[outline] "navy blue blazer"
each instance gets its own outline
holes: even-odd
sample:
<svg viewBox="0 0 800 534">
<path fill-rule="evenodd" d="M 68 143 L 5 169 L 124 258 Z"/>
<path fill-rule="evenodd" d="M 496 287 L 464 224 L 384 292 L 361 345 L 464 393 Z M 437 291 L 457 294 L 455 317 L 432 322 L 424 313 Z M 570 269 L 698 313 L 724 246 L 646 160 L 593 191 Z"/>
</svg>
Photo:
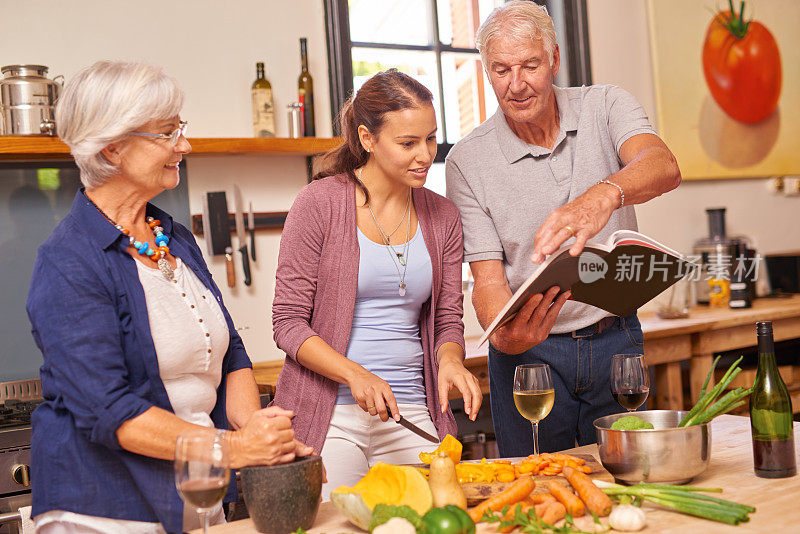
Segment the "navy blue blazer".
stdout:
<svg viewBox="0 0 800 534">
<path fill-rule="evenodd" d="M 121 424 L 154 406 L 173 411 L 159 372 L 157 358 L 151 335 L 145 297 L 134 260 L 126 251 L 127 238 L 101 215 L 80 190 L 76 195 L 71 210 L 38 251 L 26 305 L 34 338 L 45 359 L 40 370 L 44 400 L 32 415 L 32 460 L 33 516 L 55 510 L 126 520 L 161 522 L 167 532 L 182 532 L 183 504 L 175 487 L 172 463 L 122 450 L 115 435 Z M 222 380 L 211 416 L 216 428 L 228 428 L 225 412 L 225 377 L 229 373 L 252 365 L 191 232 L 155 206 L 148 204 L 146 214 L 160 220 L 169 239 L 170 252 L 181 260 L 218 299 L 230 332 L 229 348 L 223 360 Z"/>
</svg>

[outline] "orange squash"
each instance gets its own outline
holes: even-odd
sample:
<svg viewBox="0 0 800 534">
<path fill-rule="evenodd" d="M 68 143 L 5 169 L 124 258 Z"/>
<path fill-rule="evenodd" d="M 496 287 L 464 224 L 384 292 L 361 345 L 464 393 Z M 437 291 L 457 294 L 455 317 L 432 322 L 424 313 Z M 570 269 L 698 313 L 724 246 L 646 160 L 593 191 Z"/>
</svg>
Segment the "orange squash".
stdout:
<svg viewBox="0 0 800 534">
<path fill-rule="evenodd" d="M 454 464 L 458 464 L 460 462 L 463 449 L 463 445 L 456 438 L 449 434 L 448 433 L 437 448 L 437 449 L 430 453 L 426 453 L 424 452 L 419 454 L 420 461 L 425 464 L 429 465 L 439 452 L 445 452 L 452 460 Z"/>
</svg>

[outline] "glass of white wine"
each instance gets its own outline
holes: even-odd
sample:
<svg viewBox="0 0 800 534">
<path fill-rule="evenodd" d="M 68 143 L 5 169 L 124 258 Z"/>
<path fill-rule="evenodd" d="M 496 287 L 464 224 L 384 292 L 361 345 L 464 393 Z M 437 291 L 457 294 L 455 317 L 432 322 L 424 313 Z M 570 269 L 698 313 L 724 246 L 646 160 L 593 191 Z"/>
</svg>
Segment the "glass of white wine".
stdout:
<svg viewBox="0 0 800 534">
<path fill-rule="evenodd" d="M 176 487 L 183 500 L 196 508 L 201 518 L 204 532 L 208 532 L 209 514 L 222 500 L 227 491 L 230 479 L 228 448 L 222 434 L 199 431 L 179 435 L 176 444 L 174 464 Z"/>
<path fill-rule="evenodd" d="M 545 364 L 525 364 L 516 367 L 515 372 L 513 393 L 515 405 L 522 416 L 532 422 L 533 438 L 533 455 L 539 455 L 538 438 L 538 423 L 550 413 L 554 403 L 554 391 L 549 366 Z"/>
</svg>

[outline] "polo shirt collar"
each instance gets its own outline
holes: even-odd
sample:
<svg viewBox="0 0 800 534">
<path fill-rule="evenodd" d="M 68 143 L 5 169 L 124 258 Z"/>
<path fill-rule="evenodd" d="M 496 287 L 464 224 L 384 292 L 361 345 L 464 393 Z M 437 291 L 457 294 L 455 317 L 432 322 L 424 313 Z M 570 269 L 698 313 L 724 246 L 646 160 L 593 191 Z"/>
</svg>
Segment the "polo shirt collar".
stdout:
<svg viewBox="0 0 800 534">
<path fill-rule="evenodd" d="M 81 188 L 76 194 L 73 204 L 73 210 L 76 214 L 80 223 L 86 228 L 91 230 L 88 233 L 90 239 L 103 249 L 107 249 L 114 245 L 125 236 L 102 215 L 92 202 L 85 196 L 85 188 Z M 162 210 L 148 202 L 146 209 L 146 215 L 160 220 L 165 234 L 172 235 L 173 218 Z"/>
<path fill-rule="evenodd" d="M 551 150 L 541 146 L 528 144 L 517 136 L 511 129 L 500 107 L 497 110 L 493 117 L 501 150 L 511 164 L 529 155 L 536 157 L 550 154 Z M 554 148 L 563 141 L 566 136 L 566 132 L 577 130 L 579 117 L 573 108 L 565 89 L 553 85 L 560 121 L 560 128 Z"/>
</svg>

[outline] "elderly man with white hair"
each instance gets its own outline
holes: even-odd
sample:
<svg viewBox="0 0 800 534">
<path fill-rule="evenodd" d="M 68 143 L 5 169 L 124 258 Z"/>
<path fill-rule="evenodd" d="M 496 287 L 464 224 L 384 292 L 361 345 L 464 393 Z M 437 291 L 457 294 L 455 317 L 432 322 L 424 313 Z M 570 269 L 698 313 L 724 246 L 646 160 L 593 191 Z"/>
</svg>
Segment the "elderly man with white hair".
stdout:
<svg viewBox="0 0 800 534">
<path fill-rule="evenodd" d="M 559 88 L 552 84 L 561 63 L 553 23 L 545 9 L 530 1 L 516 0 L 495 9 L 479 29 L 476 38 L 483 65 L 499 104 L 498 112 L 455 145 L 446 162 L 447 194 L 460 209 L 464 233 L 464 262 L 469 262 L 475 281 L 472 300 L 480 324 L 485 328 L 529 275 L 546 256 L 574 237 L 569 253 L 579 255 L 588 240 L 602 240 L 618 229 L 637 229 L 634 207 L 677 187 L 682 179 L 674 156 L 655 133 L 642 107 L 630 93 L 611 85 Z M 515 366 L 528 363 L 544 363 L 550 365 L 556 400 L 550 415 L 539 424 L 542 451 L 559 450 L 595 442 L 594 418 L 621 411 L 610 392 L 610 364 L 613 353 L 643 353 L 643 336 L 636 314 L 618 318 L 600 309 L 569 300 L 569 292 L 556 287 L 530 298 L 515 319 L 491 335 L 489 351 L 490 405 L 501 456 L 525 456 L 532 452 L 531 424 L 518 413 L 512 399 Z"/>
<path fill-rule="evenodd" d="M 38 250 L 27 305 L 35 340 L 45 359 L 40 374 L 44 401 L 33 413 L 32 455 L 33 511 L 37 533 L 147 533 L 180 532 L 199 526 L 195 512 L 182 504 L 176 488 L 172 463 L 178 436 L 191 431 L 229 443 L 231 467 L 287 462 L 312 450 L 295 440 L 288 411 L 273 407 L 261 410 L 251 363 L 191 232 L 149 201 L 179 183 L 179 162 L 191 149 L 179 115 L 185 96 L 175 80 L 158 67 L 141 63 L 102 61 L 80 71 L 68 83 L 55 110 L 60 135 L 75 158 L 84 188 L 77 193 L 71 210 Z M 212 523 L 225 522 L 220 505 L 211 508 Z"/>
</svg>

